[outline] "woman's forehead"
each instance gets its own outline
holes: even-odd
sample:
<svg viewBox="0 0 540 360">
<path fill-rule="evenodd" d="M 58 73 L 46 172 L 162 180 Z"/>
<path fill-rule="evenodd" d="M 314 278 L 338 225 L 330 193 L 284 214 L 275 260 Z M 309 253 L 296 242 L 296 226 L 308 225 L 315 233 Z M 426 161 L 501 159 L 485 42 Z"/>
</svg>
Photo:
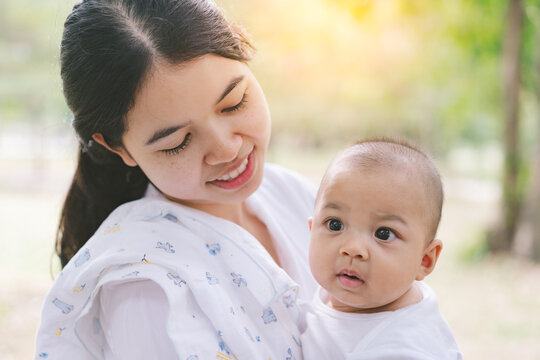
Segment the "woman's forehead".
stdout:
<svg viewBox="0 0 540 360">
<path fill-rule="evenodd" d="M 188 62 L 178 65 L 157 61 L 143 83 L 127 116 L 128 123 L 141 120 L 147 121 L 151 119 L 160 122 L 164 121 L 185 122 L 213 108 L 221 99 L 224 93 L 230 86 L 232 82 L 237 82 L 250 78 L 251 74 L 248 67 L 244 63 L 214 55 L 205 55 Z"/>
<path fill-rule="evenodd" d="M 142 96 L 152 97 L 159 93 L 172 92 L 173 95 L 179 92 L 184 92 L 188 94 L 200 91 L 202 96 L 204 94 L 212 95 L 212 92 L 221 90 L 228 85 L 232 78 L 250 74 L 249 69 L 245 63 L 212 54 L 208 54 L 197 58 L 185 63 L 179 64 L 173 64 L 157 61 L 153 65 L 148 77 L 143 83 L 140 91 Z"/>
</svg>

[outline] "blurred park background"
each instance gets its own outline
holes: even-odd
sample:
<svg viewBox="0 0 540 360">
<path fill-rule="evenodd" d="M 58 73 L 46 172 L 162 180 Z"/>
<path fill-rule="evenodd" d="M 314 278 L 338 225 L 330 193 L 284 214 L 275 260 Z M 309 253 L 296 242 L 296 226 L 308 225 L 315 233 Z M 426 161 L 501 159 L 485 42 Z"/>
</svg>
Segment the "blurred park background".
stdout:
<svg viewBox="0 0 540 360">
<path fill-rule="evenodd" d="M 446 244 L 436 271 L 426 280 L 438 293 L 441 309 L 453 329 L 465 359 L 540 359 L 540 145 L 540 5 L 537 0 L 220 0 L 229 18 L 245 26 L 259 51 L 251 65 L 268 98 L 273 120 L 273 137 L 268 159 L 303 173 L 316 184 L 336 150 L 365 136 L 402 136 L 417 143 L 433 155 L 441 171 L 447 194 L 439 236 Z M 73 171 L 77 142 L 70 127 L 70 114 L 63 100 L 58 61 L 63 22 L 75 2 L 68 0 L 1 0 L 0 9 L 0 359 L 31 359 L 42 300 L 59 269 L 54 253 L 55 233 L 61 205 Z"/>
</svg>

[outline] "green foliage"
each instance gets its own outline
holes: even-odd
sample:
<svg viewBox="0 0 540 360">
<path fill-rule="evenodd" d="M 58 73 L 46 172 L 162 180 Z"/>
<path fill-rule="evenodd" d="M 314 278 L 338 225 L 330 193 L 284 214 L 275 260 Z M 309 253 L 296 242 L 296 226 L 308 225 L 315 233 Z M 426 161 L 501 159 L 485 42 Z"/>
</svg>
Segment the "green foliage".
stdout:
<svg viewBox="0 0 540 360">
<path fill-rule="evenodd" d="M 258 43 L 260 53 L 253 66 L 269 97 L 275 125 L 275 135 L 290 132 L 301 134 L 316 144 L 346 141 L 367 135 L 402 134 L 419 141 L 437 150 L 446 150 L 458 142 L 478 144 L 487 143 L 499 138 L 502 131 L 500 56 L 506 4 L 498 0 L 469 1 L 461 0 L 438 2 L 427 0 L 360 1 L 344 0 L 314 0 L 258 2 L 239 0 L 223 2 L 237 20 L 244 23 Z M 262 19 L 254 15 L 261 12 L 266 14 Z"/>
<path fill-rule="evenodd" d="M 8 0 L 0 2 L 0 51 L 3 55 L 0 59 L 0 71 L 2 79 L 0 83 L 0 125 L 12 122 L 61 123 L 61 119 L 65 117 L 66 109 L 61 92 L 58 65 L 58 51 L 61 33 L 61 25 L 73 2 L 53 1 L 39 2 L 28 0 Z"/>
<path fill-rule="evenodd" d="M 308 0 L 286 1 L 220 0 L 220 4 L 230 18 L 244 25 L 253 36 L 258 53 L 251 65 L 266 93 L 273 116 L 275 138 L 293 134 L 303 143 L 317 145 L 340 144 L 373 135 L 405 135 L 436 151 L 446 151 L 458 142 L 479 145 L 499 140 L 503 131 L 500 59 L 505 21 L 506 2 L 498 0 L 462 0 L 442 1 L 420 0 Z M 0 5 L 0 52 L 5 55 L 0 60 L 0 122 L 29 121 L 42 124 L 59 123 L 66 118 L 67 110 L 62 97 L 58 65 L 59 46 L 63 22 L 75 1 L 5 0 Z M 532 91 L 538 75 L 533 66 L 538 56 L 534 28 L 540 18 L 539 6 L 535 0 L 526 0 L 528 10 L 524 52 L 525 65 L 523 76 L 526 92 Z M 530 107 L 533 96 L 524 96 L 524 108 Z M 531 121 L 525 121 L 526 133 L 530 134 Z M 536 111 L 527 111 L 527 116 L 535 116 Z"/>
<path fill-rule="evenodd" d="M 487 240 L 487 234 L 483 230 L 472 234 L 467 241 L 464 241 L 458 251 L 458 259 L 462 262 L 468 264 L 475 263 L 483 259 L 489 252 L 489 248 Z"/>
<path fill-rule="evenodd" d="M 540 54 L 539 48 L 540 36 L 540 5 L 538 1 L 524 0 L 525 14 L 525 18 L 523 32 L 523 37 L 525 45 L 523 50 L 522 59 L 523 68 L 522 79 L 526 91 L 538 91 L 540 73 L 538 73 L 539 64 L 539 60 L 538 58 Z"/>
</svg>

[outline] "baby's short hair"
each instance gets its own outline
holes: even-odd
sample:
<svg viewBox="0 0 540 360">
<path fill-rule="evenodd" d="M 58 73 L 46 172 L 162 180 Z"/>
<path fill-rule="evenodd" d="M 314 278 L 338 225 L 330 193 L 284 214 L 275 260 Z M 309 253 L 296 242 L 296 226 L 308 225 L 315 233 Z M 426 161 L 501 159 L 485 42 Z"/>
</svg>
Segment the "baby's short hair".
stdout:
<svg viewBox="0 0 540 360">
<path fill-rule="evenodd" d="M 358 142 L 341 151 L 332 162 L 327 170 L 327 174 L 334 164 L 345 161 L 358 168 L 375 169 L 389 169 L 398 167 L 405 171 L 410 171 L 419 176 L 427 193 L 430 219 L 429 226 L 429 236 L 431 240 L 435 237 L 440 221 L 444 196 L 442 183 L 439 173 L 430 157 L 426 153 L 407 141 L 390 138 L 370 138 Z M 321 182 L 321 188 L 324 186 L 326 174 Z"/>
</svg>

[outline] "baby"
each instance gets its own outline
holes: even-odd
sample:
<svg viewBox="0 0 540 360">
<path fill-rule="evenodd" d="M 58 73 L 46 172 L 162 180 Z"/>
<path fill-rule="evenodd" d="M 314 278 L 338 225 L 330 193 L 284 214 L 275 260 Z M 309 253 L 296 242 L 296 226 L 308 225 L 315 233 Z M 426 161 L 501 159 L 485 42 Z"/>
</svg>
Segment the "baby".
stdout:
<svg viewBox="0 0 540 360">
<path fill-rule="evenodd" d="M 436 295 L 422 280 L 433 271 L 442 248 L 442 242 L 435 238 L 441 215 L 443 192 L 439 174 L 430 159 L 421 151 L 408 144 L 392 140 L 365 140 L 344 150 L 334 159 L 323 177 L 316 200 L 314 216 L 309 221 L 311 239 L 309 256 L 312 273 L 321 287 L 317 293 L 305 319 L 307 329 L 301 337 L 305 360 L 332 359 L 462 359 L 461 354 L 447 323 L 439 312 Z"/>
</svg>

